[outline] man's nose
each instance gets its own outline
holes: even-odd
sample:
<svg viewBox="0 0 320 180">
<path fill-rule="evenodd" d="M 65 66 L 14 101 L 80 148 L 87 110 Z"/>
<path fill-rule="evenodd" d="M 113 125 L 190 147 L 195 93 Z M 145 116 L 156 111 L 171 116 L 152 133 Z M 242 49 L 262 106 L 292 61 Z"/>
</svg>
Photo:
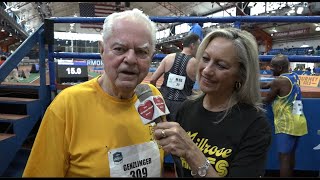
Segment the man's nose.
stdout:
<svg viewBox="0 0 320 180">
<path fill-rule="evenodd" d="M 130 64 L 136 63 L 137 61 L 137 57 L 135 51 L 133 49 L 129 49 L 126 54 L 125 58 L 125 62 L 129 63 Z"/>
</svg>

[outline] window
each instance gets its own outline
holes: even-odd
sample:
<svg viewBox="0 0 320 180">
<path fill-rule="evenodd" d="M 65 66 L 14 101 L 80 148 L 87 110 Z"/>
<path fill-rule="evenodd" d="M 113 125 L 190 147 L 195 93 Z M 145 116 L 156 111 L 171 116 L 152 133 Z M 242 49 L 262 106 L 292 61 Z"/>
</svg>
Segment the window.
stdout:
<svg viewBox="0 0 320 180">
<path fill-rule="evenodd" d="M 176 34 L 181 34 L 189 31 L 190 30 L 190 26 L 186 23 L 182 23 L 184 24 L 177 25 L 176 28 Z"/>
<path fill-rule="evenodd" d="M 170 34 L 170 29 L 167 29 L 160 31 L 156 33 L 156 39 L 161 39 L 169 36 Z"/>
</svg>

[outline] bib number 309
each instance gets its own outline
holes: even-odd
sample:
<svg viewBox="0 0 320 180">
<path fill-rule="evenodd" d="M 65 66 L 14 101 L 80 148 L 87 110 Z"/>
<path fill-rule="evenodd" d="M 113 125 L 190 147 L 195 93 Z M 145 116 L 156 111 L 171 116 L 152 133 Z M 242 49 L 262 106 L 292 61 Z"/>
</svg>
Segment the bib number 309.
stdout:
<svg viewBox="0 0 320 180">
<path fill-rule="evenodd" d="M 145 167 L 141 168 L 141 169 L 139 168 L 135 170 L 130 171 L 130 175 L 134 178 L 141 178 L 148 177 L 148 175 L 147 168 Z"/>
</svg>

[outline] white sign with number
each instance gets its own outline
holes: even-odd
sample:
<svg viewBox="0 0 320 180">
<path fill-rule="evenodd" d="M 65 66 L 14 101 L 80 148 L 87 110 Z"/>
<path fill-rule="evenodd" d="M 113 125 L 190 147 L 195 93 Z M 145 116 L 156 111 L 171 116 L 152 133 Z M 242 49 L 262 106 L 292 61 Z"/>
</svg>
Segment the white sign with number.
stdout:
<svg viewBox="0 0 320 180">
<path fill-rule="evenodd" d="M 293 109 L 292 113 L 296 115 L 300 115 L 303 114 L 303 105 L 301 100 L 296 100 L 294 101 L 293 102 Z"/>
<path fill-rule="evenodd" d="M 182 90 L 184 87 L 185 82 L 186 78 L 185 76 L 175 75 L 177 74 L 170 73 L 168 77 L 167 86 L 168 87 L 180 90 Z"/>
</svg>

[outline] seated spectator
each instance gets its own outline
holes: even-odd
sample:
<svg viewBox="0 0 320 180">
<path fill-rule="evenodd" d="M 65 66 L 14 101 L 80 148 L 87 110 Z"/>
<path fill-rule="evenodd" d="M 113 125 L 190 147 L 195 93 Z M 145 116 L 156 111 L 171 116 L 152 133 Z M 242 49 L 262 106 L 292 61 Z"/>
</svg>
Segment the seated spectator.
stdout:
<svg viewBox="0 0 320 180">
<path fill-rule="evenodd" d="M 30 73 L 39 73 L 39 64 L 32 64 L 31 70 Z"/>
<path fill-rule="evenodd" d="M 18 69 L 16 66 L 5 79 L 4 82 L 19 82 Z"/>
<path fill-rule="evenodd" d="M 18 71 L 18 67 L 15 67 L 10 73 L 4 80 L 4 82 L 19 82 Z M 5 56 L 1 56 L 0 61 L 0 67 L 7 59 L 7 57 Z"/>
<path fill-rule="evenodd" d="M 309 67 L 307 67 L 306 70 L 307 71 L 311 72 L 311 68 Z"/>
</svg>

